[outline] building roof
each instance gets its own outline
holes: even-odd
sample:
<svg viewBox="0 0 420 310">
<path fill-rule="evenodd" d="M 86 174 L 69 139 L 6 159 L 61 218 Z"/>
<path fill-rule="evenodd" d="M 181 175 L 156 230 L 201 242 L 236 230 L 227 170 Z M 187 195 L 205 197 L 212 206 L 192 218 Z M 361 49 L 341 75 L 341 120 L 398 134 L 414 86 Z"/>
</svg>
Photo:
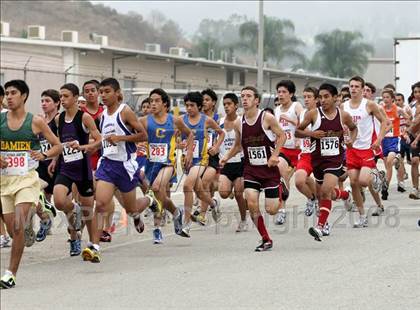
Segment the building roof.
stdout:
<svg viewBox="0 0 420 310">
<path fill-rule="evenodd" d="M 7 43 L 35 45 L 58 47 L 65 47 L 83 50 L 104 51 L 108 51 L 112 53 L 116 56 L 142 56 L 153 59 L 172 60 L 176 63 L 187 64 L 195 64 L 213 67 L 238 69 L 246 71 L 257 72 L 257 67 L 248 65 L 231 63 L 222 61 L 214 61 L 198 58 L 177 56 L 164 53 L 156 53 L 133 49 L 109 46 L 103 46 L 98 44 L 65 42 L 61 41 L 43 40 L 9 37 L 0 37 L 0 43 Z M 310 80 L 318 80 L 331 81 L 340 83 L 347 82 L 347 79 L 338 78 L 309 73 L 300 73 L 278 70 L 280 69 L 269 68 L 265 67 L 263 71 L 268 73 L 272 76 L 284 76 L 292 78 L 298 78 Z"/>
</svg>

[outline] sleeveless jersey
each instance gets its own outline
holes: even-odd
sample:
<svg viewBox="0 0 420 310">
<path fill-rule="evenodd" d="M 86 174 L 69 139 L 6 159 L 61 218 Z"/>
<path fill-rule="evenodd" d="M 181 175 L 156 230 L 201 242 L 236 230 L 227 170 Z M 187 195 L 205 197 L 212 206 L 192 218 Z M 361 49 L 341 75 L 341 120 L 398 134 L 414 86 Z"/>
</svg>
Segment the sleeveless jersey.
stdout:
<svg viewBox="0 0 420 310">
<path fill-rule="evenodd" d="M 281 107 L 280 106 L 276 107 L 275 112 L 275 116 L 276 118 L 279 122 L 281 127 L 285 133 L 286 137 L 286 140 L 283 146 L 284 148 L 295 149 L 296 149 L 295 138 L 295 136 L 296 126 L 289 122 L 279 118 L 281 117 L 279 116 L 283 115 L 297 123 L 298 118 L 295 111 L 296 105 L 300 104 L 301 103 L 294 101 L 286 112 L 281 111 Z"/>
<path fill-rule="evenodd" d="M 176 161 L 176 138 L 174 126 L 174 120 L 172 114 L 168 114 L 165 123 L 161 124 L 157 122 L 150 113 L 147 117 L 147 124 L 148 142 L 147 153 L 148 161 L 152 163 L 156 163 L 169 164 L 175 167 Z"/>
<path fill-rule="evenodd" d="M 207 131 L 207 137 L 208 139 L 207 144 L 207 148 L 208 148 L 212 147 L 214 143 L 217 138 L 217 134 L 212 128 L 208 128 Z M 219 120 L 220 118 L 218 113 L 214 113 L 213 116 L 213 120 L 215 120 L 215 122 L 219 124 Z"/>
<path fill-rule="evenodd" d="M 358 108 L 351 108 L 350 104 L 350 100 L 343 103 L 344 111 L 348 112 L 351 116 L 353 121 L 356 125 L 358 129 L 357 137 L 353 144 L 353 148 L 358 149 L 365 150 L 371 148 L 372 140 L 374 129 L 374 117 L 367 112 L 367 106 L 368 100 L 365 98 L 363 98 Z"/>
<path fill-rule="evenodd" d="M 207 116 L 200 112 L 200 120 L 196 125 L 192 125 L 189 121 L 188 114 L 184 114 L 183 119 L 184 123 L 194 132 L 194 138 L 193 159 L 193 165 L 207 165 L 208 163 L 209 156 L 207 152 L 207 143 L 208 139 L 205 130 L 205 123 Z M 182 140 L 186 140 L 187 138 L 183 133 Z M 187 152 L 184 150 L 184 154 Z"/>
<path fill-rule="evenodd" d="M 312 158 L 312 162 L 322 162 L 326 160 L 330 163 L 334 163 L 338 165 L 342 162 L 344 150 L 343 151 L 344 129 L 341 120 L 341 114 L 340 109 L 336 108 L 337 113 L 333 119 L 329 119 L 323 112 L 321 107 L 317 108 L 318 113 L 316 122 L 312 127 L 312 131 L 321 130 L 327 132 L 327 136 L 320 139 L 311 138 L 312 148 L 313 146 Z"/>
<path fill-rule="evenodd" d="M 304 138 L 300 139 L 300 145 L 301 153 L 303 154 L 307 153 L 311 153 L 311 138 L 307 137 L 308 138 Z M 300 115 L 300 122 L 303 122 L 304 118 L 305 115 L 308 110 L 306 109 L 302 111 L 302 112 Z M 309 130 L 311 130 L 311 125 L 308 125 L 306 129 Z"/>
<path fill-rule="evenodd" d="M 219 156 L 221 158 L 230 151 L 233 147 L 234 146 L 236 137 L 234 129 L 228 130 L 227 131 L 224 127 L 225 116 L 220 121 L 220 126 L 223 130 L 225 132 L 225 136 L 223 141 L 220 147 L 220 151 Z M 229 159 L 227 163 L 236 163 L 240 162 L 243 157 L 243 153 L 242 151 L 238 153 L 235 156 L 230 159 Z"/>
<path fill-rule="evenodd" d="M 399 137 L 400 135 L 400 119 L 398 113 L 398 107 L 394 102 L 389 110 L 383 105 L 386 114 L 388 119 L 392 122 L 392 126 L 390 130 L 386 133 L 385 137 Z"/>
<path fill-rule="evenodd" d="M 19 176 L 26 175 L 29 171 L 38 168 L 38 161 L 31 159 L 30 154 L 30 150 L 40 150 L 40 145 L 38 136 L 33 133 L 32 126 L 33 114 L 27 112 L 21 127 L 17 130 L 13 130 L 8 127 L 7 116 L 9 112 L 7 110 L 5 113 L 1 113 L 0 125 L 1 131 L 1 147 L 0 145 L 1 156 L 8 161 L 8 167 L 1 169 L 1 175 L 10 175 Z"/>
<path fill-rule="evenodd" d="M 39 138 L 40 142 L 41 152 L 44 153 L 51 149 L 51 145 L 45 138 L 42 134 L 39 134 Z M 49 123 L 48 121 L 48 126 L 51 130 L 53 133 L 53 134 L 57 136 L 58 128 L 54 117 Z M 49 165 L 49 164 L 51 161 L 51 159 L 49 159 L 44 161 L 40 163 L 43 163 Z"/>
<path fill-rule="evenodd" d="M 108 110 L 106 108 L 102 115 L 100 123 L 100 130 L 103 138 L 102 145 L 102 156 L 111 160 L 124 162 L 132 159 L 136 157 L 136 146 L 134 142 L 123 142 L 125 141 L 118 142 L 115 146 L 105 140 L 106 137 L 113 134 L 123 136 L 128 136 L 134 133 L 134 132 L 128 129 L 122 121 L 121 116 L 121 112 L 126 105 L 121 103 L 117 110 L 111 115 L 108 114 Z"/>
<path fill-rule="evenodd" d="M 262 179 L 269 179 L 278 174 L 278 167 L 268 167 L 267 163 L 272 154 L 271 151 L 275 146 L 275 136 L 271 130 L 265 130 L 263 127 L 263 118 L 266 113 L 259 110 L 257 118 L 254 124 L 248 124 L 245 115 L 242 116 L 241 123 L 242 123 L 241 130 L 241 142 L 244 152 L 244 174 L 250 174 Z"/>
<path fill-rule="evenodd" d="M 76 181 L 80 181 L 85 179 L 92 180 L 92 172 L 90 158 L 89 154 L 83 152 L 75 149 L 73 149 L 66 145 L 66 142 L 77 140 L 81 146 L 89 143 L 89 135 L 88 131 L 84 126 L 82 120 L 83 112 L 79 110 L 71 121 L 69 122 L 65 120 L 66 111 L 63 111 L 59 117 L 58 136 L 63 146 L 63 150 L 59 157 L 59 166 L 58 170 L 60 174 L 64 175 Z"/>
</svg>

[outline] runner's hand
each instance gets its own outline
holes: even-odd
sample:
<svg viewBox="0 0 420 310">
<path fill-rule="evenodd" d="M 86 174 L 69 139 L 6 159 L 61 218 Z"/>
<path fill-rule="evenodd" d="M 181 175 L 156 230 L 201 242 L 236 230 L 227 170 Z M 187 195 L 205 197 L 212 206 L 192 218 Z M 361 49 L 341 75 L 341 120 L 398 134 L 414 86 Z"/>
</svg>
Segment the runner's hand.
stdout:
<svg viewBox="0 0 420 310">
<path fill-rule="evenodd" d="M 7 168 L 8 164 L 8 161 L 4 158 L 6 157 L 0 156 L 1 166 L 2 169 Z"/>
<path fill-rule="evenodd" d="M 380 150 L 380 146 L 381 142 L 380 144 L 379 140 L 377 140 L 371 145 L 373 146 L 371 146 L 373 150 L 378 151 Z"/>
<path fill-rule="evenodd" d="M 184 168 L 188 171 L 192 164 L 192 154 L 189 154 L 187 153 L 184 158 Z"/>
<path fill-rule="evenodd" d="M 279 163 L 279 158 L 276 156 L 272 156 L 274 155 L 270 156 L 269 160 L 268 161 L 268 167 L 277 167 L 277 166 Z"/>
<path fill-rule="evenodd" d="M 79 141 L 75 140 L 74 141 L 68 142 L 67 141 L 67 146 L 73 149 L 81 150 L 79 143 Z"/>
<path fill-rule="evenodd" d="M 227 162 L 227 160 L 225 156 L 224 156 L 219 160 L 219 164 L 220 168 L 223 168 Z"/>
<path fill-rule="evenodd" d="M 326 132 L 321 130 L 317 130 L 312 132 L 312 137 L 316 139 L 320 139 L 321 138 L 326 137 Z"/>
<path fill-rule="evenodd" d="M 55 171 L 56 165 L 56 160 L 54 160 L 56 159 L 52 160 L 48 167 L 48 173 L 50 176 L 51 177 L 52 177 Z"/>
<path fill-rule="evenodd" d="M 114 134 L 112 135 L 111 135 L 107 137 L 106 136 L 106 141 L 107 141 L 113 145 L 117 145 L 118 142 L 120 142 L 119 138 L 120 137 Z"/>
<path fill-rule="evenodd" d="M 214 146 L 213 146 L 209 148 L 208 153 L 213 156 L 217 154 L 218 154 L 219 150 L 219 148 L 217 148 Z"/>
<path fill-rule="evenodd" d="M 39 161 L 42 161 L 46 159 L 46 156 L 39 151 L 30 151 L 30 155 L 32 159 Z"/>
</svg>

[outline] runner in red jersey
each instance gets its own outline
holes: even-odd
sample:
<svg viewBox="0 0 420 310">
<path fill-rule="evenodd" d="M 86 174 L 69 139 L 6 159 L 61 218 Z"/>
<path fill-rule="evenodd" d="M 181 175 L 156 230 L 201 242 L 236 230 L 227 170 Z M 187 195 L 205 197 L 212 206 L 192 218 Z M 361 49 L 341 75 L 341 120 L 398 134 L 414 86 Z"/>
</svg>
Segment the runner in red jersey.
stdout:
<svg viewBox="0 0 420 310">
<path fill-rule="evenodd" d="M 319 95 L 321 102 L 321 107 L 310 111 L 306 113 L 304 119 L 298 127 L 296 133 L 300 136 L 310 137 L 313 148 L 311 155 L 314 176 L 317 182 L 317 189 L 320 199 L 320 215 L 318 219 L 318 225 L 309 229 L 310 234 L 315 240 L 320 241 L 323 235 L 322 230 L 327 221 L 332 205 L 332 200 L 337 199 L 344 199 L 346 204 L 350 203 L 350 193 L 336 188 L 339 177 L 344 174 L 343 165 L 343 150 L 344 124 L 350 129 L 350 135 L 349 144 L 356 139 L 357 133 L 357 128 L 348 113 L 340 111 L 336 105 L 338 92 L 335 86 L 328 84 L 322 84 L 319 89 Z M 304 130 L 312 123 L 312 131 Z"/>
<path fill-rule="evenodd" d="M 305 213 L 306 216 L 311 216 L 318 205 L 318 201 L 316 198 L 316 188 L 315 183 L 311 175 L 313 170 L 311 160 L 311 138 L 305 138 L 300 140 L 301 144 L 301 152 L 298 159 L 295 176 L 295 183 L 296 187 L 301 193 L 307 197 Z M 318 90 L 314 87 L 306 87 L 303 92 L 304 101 L 306 109 L 300 114 L 300 122 L 302 122 L 306 113 L 313 109 L 317 109 L 318 99 Z"/>
<path fill-rule="evenodd" d="M 235 137 L 235 142 L 234 147 L 219 161 L 222 167 L 226 164 L 228 160 L 241 151 L 241 143 L 244 153 L 244 179 L 245 197 L 251 217 L 262 238 L 262 243 L 254 250 L 259 252 L 268 250 L 272 248 L 272 241 L 266 229 L 263 218 L 259 209 L 259 194 L 262 189 L 265 193 L 265 208 L 268 213 L 272 215 L 277 213 L 279 206 L 279 183 L 280 175 L 277 166 L 279 161 L 278 157 L 279 151 L 286 139 L 284 132 L 280 127 L 274 116 L 269 113 L 263 112 L 258 109 L 259 97 L 258 91 L 253 86 L 247 86 L 241 90 L 241 100 L 243 104 L 244 114 L 242 118 L 238 118 L 234 123 Z"/>
</svg>

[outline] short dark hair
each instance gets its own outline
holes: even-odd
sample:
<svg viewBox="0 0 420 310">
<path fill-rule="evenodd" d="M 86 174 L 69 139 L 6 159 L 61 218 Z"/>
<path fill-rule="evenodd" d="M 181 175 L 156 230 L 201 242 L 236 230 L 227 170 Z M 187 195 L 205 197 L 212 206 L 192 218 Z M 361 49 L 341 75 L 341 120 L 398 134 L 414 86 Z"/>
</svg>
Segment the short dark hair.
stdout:
<svg viewBox="0 0 420 310">
<path fill-rule="evenodd" d="M 188 101 L 196 103 L 198 108 L 201 109 L 203 102 L 203 96 L 200 92 L 196 91 L 197 92 L 188 92 L 184 97 L 184 101 L 185 103 Z"/>
<path fill-rule="evenodd" d="M 141 106 L 142 107 L 145 103 L 149 103 L 150 105 L 150 98 L 148 97 L 146 98 L 143 100 L 142 99 Z"/>
<path fill-rule="evenodd" d="M 303 92 L 308 92 L 313 93 L 315 98 L 318 98 L 319 92 L 317 88 L 315 87 L 305 87 Z"/>
<path fill-rule="evenodd" d="M 78 86 L 72 83 L 67 83 L 60 87 L 60 90 L 63 89 L 69 90 L 73 95 L 74 96 L 79 96 L 80 93 L 79 90 Z"/>
<path fill-rule="evenodd" d="M 255 98 L 257 98 L 260 102 L 261 97 L 260 99 L 260 95 L 257 89 L 258 88 L 256 88 L 252 86 L 246 86 L 242 88 L 241 91 L 241 92 L 245 90 L 249 90 L 253 91 Z"/>
<path fill-rule="evenodd" d="M 239 102 L 237 95 L 234 93 L 227 93 L 223 96 L 223 100 L 226 99 L 230 99 L 236 106 Z"/>
<path fill-rule="evenodd" d="M 25 101 L 24 100 L 25 104 L 29 96 L 29 88 L 27 84 L 24 80 L 14 79 L 16 80 L 11 80 L 5 83 L 4 88 L 6 89 L 10 87 L 13 87 L 20 91 L 21 95 L 25 94 L 27 95 Z"/>
<path fill-rule="evenodd" d="M 4 97 L 5 94 L 4 89 L 0 84 L 0 96 L 3 97 Z"/>
<path fill-rule="evenodd" d="M 279 87 L 285 87 L 288 91 L 290 93 L 296 94 L 296 87 L 293 81 L 291 80 L 281 80 L 281 81 L 277 83 L 276 88 L 277 91 Z"/>
<path fill-rule="evenodd" d="M 366 86 L 371 89 L 372 93 L 374 94 L 376 91 L 376 87 L 370 82 L 366 82 L 365 85 Z"/>
<path fill-rule="evenodd" d="M 394 91 L 396 90 L 395 86 L 393 84 L 389 83 L 390 84 L 386 84 L 384 87 L 384 89 L 390 89 Z"/>
<path fill-rule="evenodd" d="M 334 96 L 338 95 L 338 91 L 336 87 L 334 85 L 327 83 L 323 83 L 319 88 L 319 93 L 321 90 L 325 90 L 327 91 L 333 96 Z"/>
<path fill-rule="evenodd" d="M 348 92 L 349 94 L 350 90 L 348 86 L 343 86 L 340 91 L 340 92 L 344 92 L 342 91 L 347 92 Z"/>
<path fill-rule="evenodd" d="M 58 103 L 58 109 L 60 106 L 60 95 L 58 91 L 54 89 L 49 89 L 45 90 L 41 93 L 41 97 L 45 96 L 50 97 L 53 101 L 54 103 Z"/>
<path fill-rule="evenodd" d="M 401 93 L 395 93 L 395 97 L 398 96 L 402 97 L 402 100 L 405 101 L 405 96 Z"/>
<path fill-rule="evenodd" d="M 218 98 L 217 94 L 211 89 L 209 88 L 206 89 L 201 92 L 202 97 L 203 95 L 203 98 L 205 94 L 206 95 L 210 96 L 212 100 L 217 102 Z"/>
<path fill-rule="evenodd" d="M 100 89 L 99 88 L 100 83 L 96 80 L 92 79 L 94 80 L 89 80 L 85 82 L 84 83 L 82 88 L 83 90 L 85 86 L 89 84 L 91 84 L 95 85 L 96 89 Z"/>
<path fill-rule="evenodd" d="M 361 83 L 363 88 L 365 86 L 365 82 L 363 78 L 359 76 L 354 76 L 349 79 L 349 84 L 352 81 L 357 81 Z"/>
<path fill-rule="evenodd" d="M 119 81 L 114 78 L 107 78 L 103 80 L 102 80 L 100 84 L 99 85 L 100 87 L 111 86 L 111 88 L 115 91 L 122 89 L 120 87 Z"/>
<path fill-rule="evenodd" d="M 262 111 L 267 112 L 271 113 L 270 114 L 274 115 L 274 112 L 272 108 L 268 107 L 267 107 Z"/>
<path fill-rule="evenodd" d="M 164 90 L 160 88 L 155 88 L 157 89 L 153 89 L 149 94 L 149 97 L 151 97 L 151 95 L 156 94 L 160 96 L 162 100 L 162 101 L 168 108 L 170 105 L 170 99 L 168 95 Z"/>
</svg>

